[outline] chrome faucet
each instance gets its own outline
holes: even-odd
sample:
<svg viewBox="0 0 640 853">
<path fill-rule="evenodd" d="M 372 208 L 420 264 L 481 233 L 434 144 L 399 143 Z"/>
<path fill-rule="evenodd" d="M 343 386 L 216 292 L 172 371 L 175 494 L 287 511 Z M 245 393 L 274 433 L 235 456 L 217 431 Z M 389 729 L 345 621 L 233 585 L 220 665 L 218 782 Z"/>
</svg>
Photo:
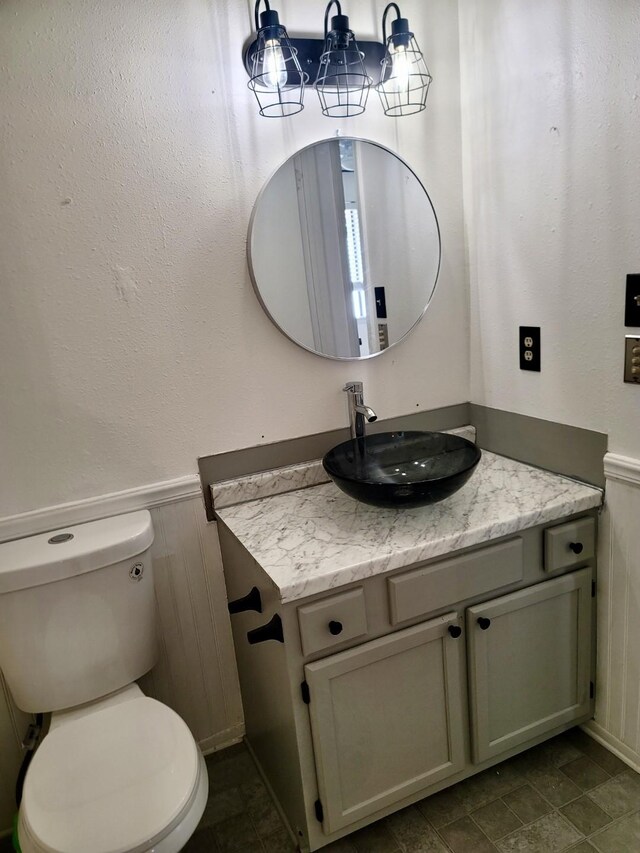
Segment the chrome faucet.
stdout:
<svg viewBox="0 0 640 853">
<path fill-rule="evenodd" d="M 343 389 L 348 395 L 348 401 L 350 421 L 351 436 L 353 439 L 364 437 L 365 433 L 365 420 L 370 423 L 377 420 L 377 415 L 372 409 L 364 404 L 363 399 L 363 383 L 359 381 L 347 382 Z"/>
</svg>

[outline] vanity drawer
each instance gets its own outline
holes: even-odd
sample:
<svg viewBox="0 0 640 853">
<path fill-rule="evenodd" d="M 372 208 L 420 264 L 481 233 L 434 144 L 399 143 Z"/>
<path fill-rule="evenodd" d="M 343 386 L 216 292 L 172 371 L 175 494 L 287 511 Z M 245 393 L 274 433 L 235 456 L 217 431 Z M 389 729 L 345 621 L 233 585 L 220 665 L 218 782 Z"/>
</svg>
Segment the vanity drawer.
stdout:
<svg viewBox="0 0 640 853">
<path fill-rule="evenodd" d="M 580 565 L 592 558 L 595 553 L 595 520 L 590 516 L 555 526 L 544 531 L 544 567 L 546 572 L 552 572 Z"/>
<path fill-rule="evenodd" d="M 303 654 L 306 656 L 363 635 L 367 634 L 366 608 L 363 588 L 360 587 L 298 608 L 298 614 Z"/>
<path fill-rule="evenodd" d="M 520 537 L 454 558 L 432 564 L 388 579 L 391 624 L 396 624 L 450 606 L 456 602 L 520 581 L 523 576 L 523 542 Z"/>
</svg>

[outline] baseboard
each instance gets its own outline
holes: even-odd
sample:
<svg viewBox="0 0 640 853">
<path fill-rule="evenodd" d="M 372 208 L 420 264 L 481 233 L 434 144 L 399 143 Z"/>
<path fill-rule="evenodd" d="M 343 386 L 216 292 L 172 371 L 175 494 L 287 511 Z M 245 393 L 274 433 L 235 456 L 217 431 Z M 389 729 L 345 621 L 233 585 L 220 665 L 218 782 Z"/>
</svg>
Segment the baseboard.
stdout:
<svg viewBox="0 0 640 853">
<path fill-rule="evenodd" d="M 189 475 L 184 477 L 58 505 L 41 508 L 36 510 L 0 518 L 0 542 L 20 538 L 69 526 L 138 510 L 151 508 L 201 496 L 200 481 L 198 475 Z"/>
<path fill-rule="evenodd" d="M 205 756 L 241 742 L 245 733 L 245 729 L 244 724 L 240 723 L 230 728 L 199 741 L 198 745 Z"/>
<path fill-rule="evenodd" d="M 594 720 L 590 720 L 581 726 L 583 731 L 619 758 L 636 772 L 640 774 L 640 755 L 607 731 Z"/>
</svg>

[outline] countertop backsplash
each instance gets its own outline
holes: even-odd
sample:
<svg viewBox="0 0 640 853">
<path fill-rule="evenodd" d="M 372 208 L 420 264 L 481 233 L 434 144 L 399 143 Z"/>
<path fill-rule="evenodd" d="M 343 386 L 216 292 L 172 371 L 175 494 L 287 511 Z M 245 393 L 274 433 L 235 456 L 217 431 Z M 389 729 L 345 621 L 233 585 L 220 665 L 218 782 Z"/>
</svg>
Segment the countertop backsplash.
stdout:
<svg viewBox="0 0 640 853">
<path fill-rule="evenodd" d="M 233 505 L 326 483 L 330 480 L 323 467 L 320 459 L 265 471 L 211 484 L 210 488 L 216 511 Z M 444 431 L 461 436 L 475 442 L 476 438 L 475 427 L 469 425 Z"/>
</svg>

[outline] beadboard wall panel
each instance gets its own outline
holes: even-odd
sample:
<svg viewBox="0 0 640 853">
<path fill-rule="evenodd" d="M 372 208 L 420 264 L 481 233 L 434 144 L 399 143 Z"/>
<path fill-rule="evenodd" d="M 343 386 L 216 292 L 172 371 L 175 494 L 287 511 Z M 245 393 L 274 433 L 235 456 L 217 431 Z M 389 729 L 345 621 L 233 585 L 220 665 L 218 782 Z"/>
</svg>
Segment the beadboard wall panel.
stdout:
<svg viewBox="0 0 640 853">
<path fill-rule="evenodd" d="M 10 828 L 15 810 L 15 784 L 22 759 L 21 742 L 27 729 L 31 716 L 19 710 L 14 703 L 0 672 L 0 836 Z"/>
<path fill-rule="evenodd" d="M 610 453 L 605 456 L 606 500 L 599 528 L 598 599 L 598 652 L 595 720 L 584 727 L 598 740 L 611 749 L 640 772 L 640 525 L 640 462 Z"/>
<path fill-rule="evenodd" d="M 243 715 L 228 613 L 221 557 L 216 525 L 206 522 L 202 499 L 199 497 L 151 509 L 155 533 L 152 551 L 158 613 L 159 643 L 159 660 L 153 670 L 141 680 L 141 687 L 148 693 L 176 710 L 187 723 L 205 752 L 238 739 L 243 733 Z"/>
</svg>

